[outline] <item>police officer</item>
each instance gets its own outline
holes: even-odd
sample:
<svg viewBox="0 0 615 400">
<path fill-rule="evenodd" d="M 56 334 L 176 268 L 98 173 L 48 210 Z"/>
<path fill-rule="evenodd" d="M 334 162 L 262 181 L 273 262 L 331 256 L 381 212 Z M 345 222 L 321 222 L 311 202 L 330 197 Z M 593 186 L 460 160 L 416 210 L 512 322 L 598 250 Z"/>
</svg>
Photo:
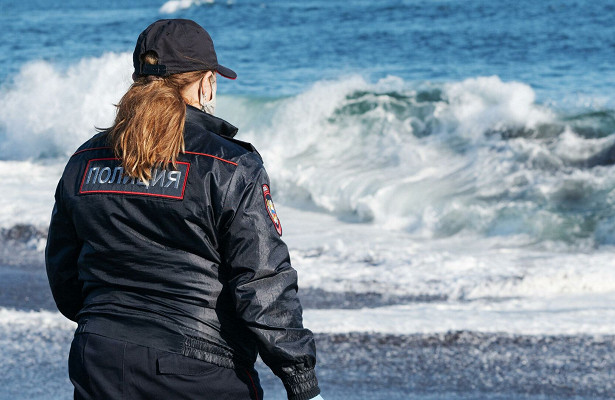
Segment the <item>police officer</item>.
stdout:
<svg viewBox="0 0 615 400">
<path fill-rule="evenodd" d="M 235 80 L 236 73 L 218 63 L 211 38 L 203 28 L 191 20 L 173 19 L 154 22 L 139 35 L 133 57 L 135 82 L 119 102 L 115 124 L 87 141 L 71 156 L 57 187 L 46 249 L 47 275 L 57 307 L 66 317 L 78 323 L 69 356 L 69 374 L 76 399 L 262 399 L 263 393 L 254 364 L 257 354 L 283 382 L 290 400 L 321 398 L 314 368 L 316 361 L 313 334 L 302 326 L 302 310 L 297 295 L 297 273 L 291 266 L 287 248 L 281 238 L 282 228 L 271 197 L 270 184 L 260 156 L 250 144 L 233 139 L 238 129 L 214 115 L 217 75 Z"/>
</svg>

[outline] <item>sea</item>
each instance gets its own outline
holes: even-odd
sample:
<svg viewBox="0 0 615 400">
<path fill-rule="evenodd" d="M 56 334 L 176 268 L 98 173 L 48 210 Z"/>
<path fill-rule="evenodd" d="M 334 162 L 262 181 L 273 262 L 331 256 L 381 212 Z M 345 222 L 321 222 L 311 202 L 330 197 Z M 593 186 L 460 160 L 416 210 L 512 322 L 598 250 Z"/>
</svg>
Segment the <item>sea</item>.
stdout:
<svg viewBox="0 0 615 400">
<path fill-rule="evenodd" d="M 153 21 L 164 18 L 191 18 L 205 27 L 214 39 L 220 63 L 237 71 L 237 81 L 218 79 L 218 115 L 240 128 L 237 139 L 252 142 L 261 154 L 272 181 L 271 189 L 299 282 L 305 325 L 315 333 L 318 351 L 317 371 L 324 400 L 415 400 L 615 399 L 615 2 L 608 0 L 173 0 L 90 1 L 0 0 L 0 275 L 0 399 L 70 399 L 73 391 L 67 375 L 68 352 L 75 325 L 58 314 L 47 286 L 43 255 L 55 187 L 69 156 L 83 142 L 114 120 L 115 105 L 131 83 L 132 53 L 138 34 Z M 260 360 L 258 366 L 266 400 L 285 400 L 284 387 Z"/>
</svg>

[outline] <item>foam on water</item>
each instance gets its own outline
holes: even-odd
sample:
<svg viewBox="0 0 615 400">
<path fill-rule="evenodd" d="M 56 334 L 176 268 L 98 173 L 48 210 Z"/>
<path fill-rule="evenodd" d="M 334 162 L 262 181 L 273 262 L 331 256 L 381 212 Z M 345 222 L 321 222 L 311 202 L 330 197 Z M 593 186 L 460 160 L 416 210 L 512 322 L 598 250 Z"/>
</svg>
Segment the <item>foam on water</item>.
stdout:
<svg viewBox="0 0 615 400">
<path fill-rule="evenodd" d="M 26 224 L 41 228 L 47 228 L 53 205 L 55 189 L 64 167 L 64 162 L 54 162 L 36 163 L 29 161 L 0 161 L 0 173 L 3 183 L 9 189 L 0 196 L 0 228 L 8 228 L 21 224 Z"/>
<path fill-rule="evenodd" d="M 527 243 L 561 241 L 583 247 L 614 243 L 615 222 L 615 175 L 613 171 L 615 156 L 615 119 L 612 110 L 567 114 L 536 104 L 534 90 L 520 82 L 504 82 L 497 77 L 481 77 L 443 84 L 411 83 L 392 77 L 371 83 L 356 75 L 342 80 L 317 82 L 308 90 L 295 96 L 272 99 L 220 95 L 219 115 L 240 126 L 240 137 L 256 144 L 271 172 L 277 197 L 291 204 L 304 205 L 308 203 L 344 219 L 373 223 L 395 230 L 403 229 L 423 238 L 439 238 L 460 235 L 525 237 Z M 98 58 L 85 59 L 64 71 L 49 63 L 40 61 L 29 64 L 0 93 L 0 158 L 7 160 L 27 160 L 66 156 L 95 132 L 93 126 L 110 126 L 115 104 L 130 84 L 130 54 L 107 54 Z"/>
<path fill-rule="evenodd" d="M 213 4 L 216 0 L 169 0 L 162 5 L 158 11 L 162 14 L 172 14 L 177 12 L 181 10 L 187 9 L 194 6 L 198 6 L 204 4 Z"/>
<path fill-rule="evenodd" d="M 67 365 L 66 361 L 71 337 L 76 325 L 56 312 L 29 312 L 17 311 L 0 307 L 0 347 L 3 351 L 0 355 L 0 364 L 3 368 L 3 373 L 0 379 L 0 399 L 4 400 L 15 399 L 21 400 L 32 399 L 40 399 L 59 400 L 69 398 L 71 394 L 71 386 L 67 374 Z"/>
<path fill-rule="evenodd" d="M 454 329 L 475 330 L 480 331 L 489 328 L 489 320 L 499 317 L 498 331 L 506 331 L 504 321 L 509 317 L 515 333 L 540 332 L 535 325 L 544 316 L 552 314 L 555 319 L 539 333 L 550 334 L 582 332 L 595 333 L 615 331 L 615 327 L 605 319 L 612 311 L 611 298 L 615 292 L 615 264 L 610 247 L 588 253 L 569 253 L 565 251 L 540 251 L 517 248 L 511 242 L 481 239 L 446 239 L 434 241 L 418 241 L 408 233 L 392 231 L 375 226 L 344 223 L 332 216 L 316 212 L 303 211 L 278 204 L 278 210 L 285 232 L 284 238 L 290 249 L 293 265 L 299 272 L 300 296 L 306 297 L 306 304 L 315 303 L 324 310 L 314 310 L 317 326 L 327 326 L 341 305 L 340 298 L 350 300 L 350 308 L 370 308 L 395 314 L 397 319 L 410 319 L 423 327 L 422 333 L 434 328 L 438 332 Z M 412 324 L 401 325 L 394 331 L 387 325 L 363 321 L 363 330 L 351 325 L 347 329 L 391 333 L 416 333 Z M 407 304 L 401 308 L 378 308 L 380 304 Z M 481 313 L 471 325 L 467 320 L 467 314 Z M 353 320 L 355 314 L 346 309 L 342 314 Z M 20 242 L 10 244 L 15 252 Z M 437 315 L 445 311 L 445 319 Z M 580 326 L 578 317 L 586 321 Z M 576 307 L 585 304 L 581 311 Z"/>
<path fill-rule="evenodd" d="M 612 256 L 612 248 L 572 253 L 563 248 L 549 250 L 529 250 L 508 239 L 452 238 L 425 241 L 417 239 L 409 233 L 392 231 L 375 226 L 342 223 L 334 217 L 280 206 L 278 212 L 285 228 L 285 239 L 290 248 L 293 262 L 300 274 L 301 287 L 315 288 L 332 293 L 376 294 L 399 301 L 449 303 L 492 301 L 498 302 L 506 300 L 588 295 L 609 296 L 615 292 L 615 262 Z"/>
<path fill-rule="evenodd" d="M 0 307 L 0 328 L 4 331 L 14 329 L 20 329 L 37 327 L 52 331 L 55 330 L 73 330 L 77 327 L 75 323 L 67 319 L 61 314 L 57 312 L 45 311 L 19 311 Z"/>
<path fill-rule="evenodd" d="M 534 90 L 520 82 L 504 82 L 497 77 L 481 77 L 443 84 L 411 83 L 392 77 L 371 83 L 356 75 L 342 80 L 317 82 L 308 90 L 295 96 L 273 99 L 220 95 L 220 115 L 241 127 L 240 137 L 256 144 L 271 172 L 277 197 L 290 204 L 312 205 L 346 220 L 373 222 L 388 229 L 409 231 L 421 238 L 438 238 L 462 235 L 524 237 L 527 243 L 561 241 L 586 248 L 614 242 L 615 220 L 615 176 L 612 172 L 615 159 L 615 116 L 608 110 L 577 114 L 564 113 L 536 104 Z M 85 59 L 64 71 L 49 63 L 40 61 L 29 64 L 0 93 L 0 157 L 5 160 L 32 160 L 69 155 L 79 144 L 95 133 L 93 126 L 110 126 L 116 103 L 130 83 L 130 54 L 108 54 L 98 58 Z"/>
<path fill-rule="evenodd" d="M 55 157 L 69 154 L 95 133 L 94 126 L 104 127 L 109 126 L 113 119 L 115 111 L 113 104 L 117 103 L 131 82 L 132 59 L 128 53 L 117 54 L 108 53 L 98 58 L 87 58 L 64 70 L 48 62 L 40 61 L 25 65 L 11 83 L 0 90 L 0 159 L 18 160 Z"/>
<path fill-rule="evenodd" d="M 360 310 L 306 310 L 304 315 L 305 325 L 315 332 L 326 333 L 364 332 L 394 334 L 423 333 L 440 333 L 452 331 L 466 331 L 490 333 L 503 333 L 530 335 L 589 335 L 612 334 L 615 330 L 615 309 L 605 306 L 605 300 L 614 301 L 615 297 L 611 295 L 607 300 L 603 296 L 594 297 L 557 297 L 545 299 L 534 299 L 512 300 L 501 302 L 483 302 L 404 305 Z"/>
<path fill-rule="evenodd" d="M 448 84 L 411 83 L 392 77 L 372 83 L 356 76 L 341 80 L 316 82 L 309 90 L 294 96 L 270 99 L 220 95 L 220 116 L 240 126 L 240 139 L 252 141 L 262 154 L 272 178 L 272 189 L 302 288 L 319 289 L 324 298 L 316 304 L 334 310 L 340 307 L 332 300 L 345 295 L 368 299 L 376 295 L 383 300 L 371 306 L 406 303 L 405 308 L 391 310 L 402 318 L 424 318 L 422 331 L 454 329 L 487 329 L 489 319 L 513 317 L 515 333 L 539 332 L 532 324 L 544 315 L 537 305 L 557 298 L 563 305 L 588 304 L 585 309 L 550 307 L 544 312 L 553 318 L 543 333 L 574 332 L 574 318 L 586 321 L 579 332 L 606 332 L 615 329 L 610 323 L 598 328 L 600 301 L 608 305 L 615 290 L 615 267 L 610 246 L 615 242 L 615 177 L 611 153 L 615 145 L 612 111 L 567 114 L 536 104 L 531 87 L 486 76 Z M 80 143 L 95 133 L 93 125 L 108 126 L 113 118 L 113 106 L 129 85 L 130 54 L 111 54 L 84 60 L 63 72 L 51 63 L 37 62 L 25 66 L 11 84 L 0 91 L 0 173 L 7 190 L 0 201 L 0 228 L 26 223 L 42 229 L 48 224 L 55 186 L 67 158 Z M 327 327 L 335 311 L 317 310 L 314 324 Z M 41 252 L 42 238 L 23 246 L 22 252 Z M 476 322 L 466 321 L 475 308 L 485 311 Z M 41 88 L 50 95 L 32 101 L 30 94 Z M 399 332 L 414 332 L 415 327 L 401 324 Z M 490 315 L 491 301 L 500 306 Z M 521 311 L 515 314 L 508 312 L 517 305 Z M 378 322 L 367 328 L 377 330 Z"/>
<path fill-rule="evenodd" d="M 615 300 L 615 296 L 612 292 L 609 296 L 583 296 L 573 295 L 523 299 L 509 299 L 498 302 L 488 301 L 433 303 L 422 303 L 353 310 L 341 309 L 304 309 L 304 324 L 316 333 L 333 333 L 366 332 L 404 335 L 419 333 L 438 333 L 452 331 L 467 331 L 489 333 L 504 333 L 526 335 L 584 335 L 613 334 L 615 330 L 615 308 L 605 306 Z M 0 307 L 0 332 L 37 328 L 52 331 L 60 330 L 69 331 L 74 330 L 75 324 L 56 312 L 46 311 L 18 311 Z"/>
<path fill-rule="evenodd" d="M 392 229 L 405 229 L 427 238 L 445 237 L 462 233 L 478 233 L 484 236 L 525 235 L 529 241 L 563 241 L 579 243 L 586 239 L 586 245 L 611 243 L 613 239 L 593 229 L 604 221 L 613 203 L 611 193 L 615 187 L 612 171 L 615 138 L 609 114 L 598 122 L 559 116 L 556 112 L 535 103 L 534 93 L 529 86 L 515 82 L 503 82 L 497 77 L 476 78 L 443 85 L 410 85 L 394 77 L 370 84 L 357 76 L 343 81 L 318 83 L 306 92 L 291 98 L 270 103 L 276 107 L 268 119 L 248 120 L 246 136 L 257 145 L 271 169 L 282 196 L 292 202 L 307 200 L 336 215 L 361 221 L 371 221 Z M 612 230 L 609 222 L 604 232 Z"/>
</svg>

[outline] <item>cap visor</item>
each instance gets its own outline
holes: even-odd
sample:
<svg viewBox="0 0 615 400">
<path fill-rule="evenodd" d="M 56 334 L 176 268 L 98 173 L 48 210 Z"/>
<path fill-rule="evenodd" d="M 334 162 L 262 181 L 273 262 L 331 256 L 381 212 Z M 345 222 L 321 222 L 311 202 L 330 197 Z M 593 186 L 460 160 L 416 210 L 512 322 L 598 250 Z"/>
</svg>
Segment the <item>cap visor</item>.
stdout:
<svg viewBox="0 0 615 400">
<path fill-rule="evenodd" d="M 217 69 L 216 70 L 219 74 L 226 78 L 233 80 L 237 78 L 237 74 L 232 70 L 228 68 L 221 65 L 218 65 Z"/>
</svg>

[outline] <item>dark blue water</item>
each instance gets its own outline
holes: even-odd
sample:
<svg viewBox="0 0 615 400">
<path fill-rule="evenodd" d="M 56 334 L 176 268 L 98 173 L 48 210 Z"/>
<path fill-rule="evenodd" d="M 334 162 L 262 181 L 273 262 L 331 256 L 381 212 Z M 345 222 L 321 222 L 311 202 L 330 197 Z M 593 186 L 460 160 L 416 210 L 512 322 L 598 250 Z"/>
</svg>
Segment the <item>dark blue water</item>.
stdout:
<svg viewBox="0 0 615 400">
<path fill-rule="evenodd" d="M 167 15 L 158 13 L 164 1 L 121 1 L 85 2 L 74 0 L 51 2 L 40 0 L 2 1 L 0 44 L 0 81 L 8 81 L 26 61 L 44 59 L 63 65 L 70 65 L 85 57 L 99 56 L 105 52 L 131 52 L 138 33 L 153 20 L 165 17 L 191 18 L 202 24 L 212 34 L 222 63 L 236 69 L 240 78 L 236 83 L 223 87 L 226 92 L 272 95 L 297 93 L 314 81 L 357 73 L 371 79 L 394 75 L 410 81 L 457 81 L 468 77 L 498 75 L 504 80 L 520 81 L 532 85 L 543 101 L 573 100 L 582 96 L 608 96 L 615 87 L 613 64 L 615 57 L 615 3 L 606 0 L 488 1 L 447 0 L 425 1 L 414 0 L 352 1 L 261 1 L 249 0 L 223 1 L 195 6 Z"/>
</svg>

